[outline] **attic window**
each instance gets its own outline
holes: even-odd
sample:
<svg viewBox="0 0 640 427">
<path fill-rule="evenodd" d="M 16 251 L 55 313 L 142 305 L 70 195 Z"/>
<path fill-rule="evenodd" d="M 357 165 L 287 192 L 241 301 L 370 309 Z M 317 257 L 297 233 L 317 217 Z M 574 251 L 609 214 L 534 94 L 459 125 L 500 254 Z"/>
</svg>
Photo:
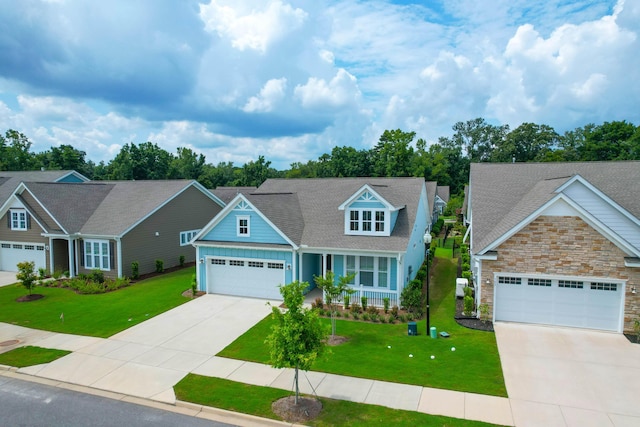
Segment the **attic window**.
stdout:
<svg viewBox="0 0 640 427">
<path fill-rule="evenodd" d="M 28 221 L 27 212 L 24 210 L 15 210 L 11 209 L 9 214 L 10 216 L 9 224 L 11 230 L 16 231 L 23 231 L 28 229 Z"/>
<path fill-rule="evenodd" d="M 250 235 L 250 217 L 248 216 L 238 216 L 237 219 L 237 236 L 240 237 L 249 237 Z"/>
<path fill-rule="evenodd" d="M 348 216 L 349 220 L 348 234 L 384 234 L 386 229 L 386 222 L 387 216 L 384 210 L 376 209 L 351 209 Z"/>
</svg>

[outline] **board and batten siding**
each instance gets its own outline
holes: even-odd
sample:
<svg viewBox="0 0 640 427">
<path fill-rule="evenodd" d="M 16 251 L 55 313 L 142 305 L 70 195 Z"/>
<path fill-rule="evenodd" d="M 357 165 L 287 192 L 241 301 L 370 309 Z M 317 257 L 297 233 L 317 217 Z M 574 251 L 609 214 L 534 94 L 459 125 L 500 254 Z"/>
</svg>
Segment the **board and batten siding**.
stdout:
<svg viewBox="0 0 640 427">
<path fill-rule="evenodd" d="M 180 232 L 201 229 L 222 209 L 218 204 L 195 187 L 191 186 L 123 236 L 121 241 L 122 249 L 122 275 L 131 276 L 131 263 L 135 261 L 139 262 L 139 274 L 154 273 L 156 260 L 162 260 L 165 268 L 178 267 L 180 255 L 185 255 L 185 263 L 195 262 L 195 249 L 192 245 L 180 246 Z"/>
</svg>

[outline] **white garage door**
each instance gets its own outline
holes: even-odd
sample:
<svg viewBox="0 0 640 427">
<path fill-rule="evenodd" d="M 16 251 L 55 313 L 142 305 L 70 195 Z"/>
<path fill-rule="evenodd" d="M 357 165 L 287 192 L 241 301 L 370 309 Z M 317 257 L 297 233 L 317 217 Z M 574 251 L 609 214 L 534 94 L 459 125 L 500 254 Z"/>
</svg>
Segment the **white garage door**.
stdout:
<svg viewBox="0 0 640 427">
<path fill-rule="evenodd" d="M 255 260 L 215 257 L 207 259 L 207 284 L 209 293 L 213 293 L 282 300 L 278 286 L 284 284 L 285 276 L 284 261 Z"/>
<path fill-rule="evenodd" d="M 26 261 L 33 261 L 35 264 L 35 272 L 37 272 L 39 268 L 46 268 L 46 258 L 44 245 L 4 242 L 0 243 L 0 270 L 5 271 L 17 271 L 17 264 Z"/>
<path fill-rule="evenodd" d="M 497 279 L 495 290 L 495 320 L 511 321 L 606 330 L 619 332 L 621 327 L 623 284 L 619 282 L 605 279 L 595 281 L 576 278 L 557 279 L 522 277 L 501 274 Z"/>
</svg>

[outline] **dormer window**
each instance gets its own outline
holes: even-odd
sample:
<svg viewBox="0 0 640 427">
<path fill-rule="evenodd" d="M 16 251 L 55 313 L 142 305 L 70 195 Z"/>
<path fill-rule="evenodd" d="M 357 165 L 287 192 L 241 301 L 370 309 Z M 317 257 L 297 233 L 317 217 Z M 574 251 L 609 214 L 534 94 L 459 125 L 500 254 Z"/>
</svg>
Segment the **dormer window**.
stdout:
<svg viewBox="0 0 640 427">
<path fill-rule="evenodd" d="M 387 217 L 384 210 L 370 209 L 351 209 L 349 212 L 349 234 L 378 234 L 385 233 L 386 228 L 385 224 L 385 220 Z"/>
</svg>

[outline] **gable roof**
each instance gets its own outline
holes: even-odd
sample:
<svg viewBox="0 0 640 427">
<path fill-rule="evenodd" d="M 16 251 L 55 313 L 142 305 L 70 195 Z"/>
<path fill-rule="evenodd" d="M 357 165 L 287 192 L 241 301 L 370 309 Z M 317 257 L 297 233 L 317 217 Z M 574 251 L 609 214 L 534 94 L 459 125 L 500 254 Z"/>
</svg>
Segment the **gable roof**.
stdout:
<svg viewBox="0 0 640 427">
<path fill-rule="evenodd" d="M 437 193 L 437 182 L 433 181 L 427 181 L 426 184 L 426 190 L 429 207 L 428 212 L 429 210 L 429 215 L 431 216 L 434 211 L 435 201 L 435 197 Z"/>
<path fill-rule="evenodd" d="M 293 241 L 314 248 L 368 249 L 378 251 L 405 251 L 418 211 L 418 206 L 425 180 L 418 178 L 318 178 L 316 179 L 269 179 L 247 197 L 267 216 Z M 337 208 L 366 185 L 370 187 L 390 204 L 397 207 L 404 206 L 398 213 L 396 224 L 390 236 L 344 235 L 344 212 Z"/>
<path fill-rule="evenodd" d="M 256 190 L 256 187 L 240 186 L 234 187 L 218 187 L 210 191 L 226 204 L 230 203 L 239 193 L 247 194 Z"/>
<path fill-rule="evenodd" d="M 536 163 L 506 163 L 502 164 L 476 163 L 471 164 L 470 183 L 470 202 L 472 226 L 472 245 L 474 253 L 480 253 L 557 196 L 558 190 L 578 175 L 620 207 L 636 218 L 640 218 L 640 191 L 637 185 L 640 180 L 640 161 L 619 161 L 615 162 Z"/>
<path fill-rule="evenodd" d="M 193 180 L 168 180 L 166 181 L 106 181 L 82 183 L 25 183 L 24 187 L 57 222 L 63 229 L 63 234 L 76 234 L 98 236 L 122 236 L 139 223 L 193 185 L 217 203 L 221 203 L 216 197 Z"/>
<path fill-rule="evenodd" d="M 0 207 L 2 207 L 6 202 L 15 192 L 21 182 L 56 182 L 62 180 L 68 176 L 73 175 L 83 181 L 89 181 L 87 178 L 75 171 L 69 170 L 48 170 L 44 171 L 0 171 Z"/>
<path fill-rule="evenodd" d="M 436 195 L 442 199 L 445 203 L 449 203 L 450 193 L 450 187 L 448 186 L 437 186 L 436 193 Z"/>
</svg>

